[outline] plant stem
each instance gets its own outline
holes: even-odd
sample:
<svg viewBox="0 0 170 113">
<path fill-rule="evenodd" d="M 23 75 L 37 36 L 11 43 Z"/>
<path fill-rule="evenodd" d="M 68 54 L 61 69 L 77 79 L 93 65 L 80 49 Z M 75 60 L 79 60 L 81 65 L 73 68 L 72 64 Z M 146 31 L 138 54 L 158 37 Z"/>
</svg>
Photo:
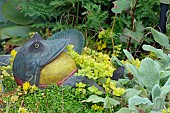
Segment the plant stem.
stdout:
<svg viewBox="0 0 170 113">
<path fill-rule="evenodd" d="M 134 31 L 135 29 L 135 17 L 134 17 L 137 4 L 138 0 L 136 0 L 135 3 L 134 7 L 132 8 L 131 9 L 130 13 L 132 20 L 132 26 L 131 30 Z M 129 37 L 127 50 L 130 50 L 131 43 L 132 37 Z"/>
<path fill-rule="evenodd" d="M 117 14 L 114 15 L 114 20 L 113 20 L 111 32 L 110 37 L 112 42 L 113 54 L 114 52 L 114 41 L 112 36 L 114 28 L 114 27 L 116 20 Z"/>
<path fill-rule="evenodd" d="M 79 0 L 78 0 L 77 13 L 76 17 L 77 15 L 76 20 L 76 25 L 78 25 L 78 20 L 79 16 L 78 18 L 79 10 Z"/>
</svg>

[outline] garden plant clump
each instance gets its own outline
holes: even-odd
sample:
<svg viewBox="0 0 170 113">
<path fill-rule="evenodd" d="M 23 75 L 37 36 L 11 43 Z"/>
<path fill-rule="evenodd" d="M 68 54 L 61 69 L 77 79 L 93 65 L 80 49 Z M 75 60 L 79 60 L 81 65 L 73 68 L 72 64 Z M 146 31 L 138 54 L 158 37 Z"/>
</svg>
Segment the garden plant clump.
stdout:
<svg viewBox="0 0 170 113">
<path fill-rule="evenodd" d="M 16 0 L 12 1 L 0 0 L 0 34 L 2 46 L 1 49 L 1 54 L 11 54 L 10 65 L 0 66 L 0 112 L 13 113 L 86 113 L 170 113 L 170 51 L 169 36 L 170 32 L 169 21 L 170 16 L 168 12 L 167 17 L 167 33 L 165 34 L 161 33 L 158 28 L 160 6 L 160 0 L 76 0 L 32 0 L 28 1 L 24 0 Z M 15 81 L 12 70 L 12 66 L 17 52 L 14 48 L 23 45 L 35 32 L 39 32 L 44 39 L 47 39 L 55 33 L 69 28 L 73 28 L 82 32 L 85 38 L 85 45 L 81 53 L 74 52 L 74 45 L 69 45 L 66 47 L 67 53 L 75 62 L 78 69 L 74 76 L 84 76 L 94 81 L 99 87 L 81 82 L 77 83 L 75 88 L 68 86 L 57 86 L 56 84 L 52 84 L 42 89 L 35 85 L 31 85 L 27 80 L 22 86 L 18 86 Z"/>
</svg>

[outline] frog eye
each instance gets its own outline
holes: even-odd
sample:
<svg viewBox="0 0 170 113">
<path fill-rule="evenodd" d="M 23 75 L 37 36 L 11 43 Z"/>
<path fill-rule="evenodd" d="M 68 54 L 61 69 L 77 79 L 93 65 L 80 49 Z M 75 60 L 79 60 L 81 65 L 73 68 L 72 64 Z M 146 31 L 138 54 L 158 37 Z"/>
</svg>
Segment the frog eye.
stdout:
<svg viewBox="0 0 170 113">
<path fill-rule="evenodd" d="M 35 43 L 34 46 L 35 49 L 37 49 L 41 46 L 37 43 Z"/>
</svg>

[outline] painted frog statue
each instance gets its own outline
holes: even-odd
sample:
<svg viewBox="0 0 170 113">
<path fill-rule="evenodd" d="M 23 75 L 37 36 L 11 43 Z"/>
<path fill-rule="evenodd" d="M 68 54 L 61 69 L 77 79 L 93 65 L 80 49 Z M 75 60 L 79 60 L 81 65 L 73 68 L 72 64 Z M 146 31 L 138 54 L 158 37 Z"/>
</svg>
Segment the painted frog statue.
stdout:
<svg viewBox="0 0 170 113">
<path fill-rule="evenodd" d="M 59 85 L 69 85 L 73 87 L 79 82 L 83 82 L 88 84 L 88 83 L 97 87 L 99 87 L 97 83 L 96 83 L 92 80 L 82 76 L 74 76 L 74 73 L 78 70 L 74 61 L 66 52 L 65 47 L 69 44 L 73 44 L 74 46 L 74 50 L 80 54 L 84 46 L 84 37 L 81 32 L 78 31 L 73 29 L 69 29 L 69 30 L 62 31 L 56 34 L 55 34 L 46 40 L 45 40 L 37 33 L 24 45 L 23 45 L 17 53 L 17 54 L 14 60 L 13 67 L 13 71 L 14 77 L 18 85 L 22 85 L 26 81 L 30 82 L 31 85 L 35 84 L 39 87 L 44 87 L 50 85 L 48 84 L 56 83 Z"/>
</svg>

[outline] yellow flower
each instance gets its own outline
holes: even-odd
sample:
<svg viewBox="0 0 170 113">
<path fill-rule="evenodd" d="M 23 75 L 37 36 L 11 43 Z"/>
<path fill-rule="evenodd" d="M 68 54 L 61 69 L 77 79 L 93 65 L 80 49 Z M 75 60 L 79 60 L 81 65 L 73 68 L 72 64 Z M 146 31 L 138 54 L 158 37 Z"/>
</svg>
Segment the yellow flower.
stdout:
<svg viewBox="0 0 170 113">
<path fill-rule="evenodd" d="M 2 73 L 3 76 L 10 76 L 6 70 L 3 70 Z"/>
<path fill-rule="evenodd" d="M 104 108 L 101 106 L 99 106 L 95 104 L 90 107 L 94 109 L 94 110 L 98 110 L 102 111 Z"/>
<path fill-rule="evenodd" d="M 23 85 L 23 90 L 26 91 L 27 91 L 30 86 L 30 83 L 29 82 L 25 82 Z"/>
<path fill-rule="evenodd" d="M 30 92 L 33 93 L 33 91 L 38 90 L 38 89 L 35 84 L 32 86 L 31 87 Z"/>
<path fill-rule="evenodd" d="M 17 101 L 19 96 L 15 95 L 11 97 L 12 104 L 13 103 Z"/>
<path fill-rule="evenodd" d="M 120 95 L 124 94 L 125 91 L 124 88 L 120 88 L 112 87 L 112 88 L 114 92 L 112 93 L 116 96 L 122 96 Z"/>
<path fill-rule="evenodd" d="M 81 82 L 80 82 L 76 84 L 76 87 L 80 87 L 83 88 L 87 85 Z"/>
<path fill-rule="evenodd" d="M 17 53 L 17 51 L 16 50 L 12 50 L 10 54 L 11 54 L 12 57 L 15 57 Z"/>
<path fill-rule="evenodd" d="M 104 44 L 106 43 L 102 44 L 102 49 L 105 48 L 106 48 L 106 44 Z"/>
<path fill-rule="evenodd" d="M 22 107 L 20 107 L 18 112 L 21 113 L 29 113 L 26 108 Z"/>
</svg>

